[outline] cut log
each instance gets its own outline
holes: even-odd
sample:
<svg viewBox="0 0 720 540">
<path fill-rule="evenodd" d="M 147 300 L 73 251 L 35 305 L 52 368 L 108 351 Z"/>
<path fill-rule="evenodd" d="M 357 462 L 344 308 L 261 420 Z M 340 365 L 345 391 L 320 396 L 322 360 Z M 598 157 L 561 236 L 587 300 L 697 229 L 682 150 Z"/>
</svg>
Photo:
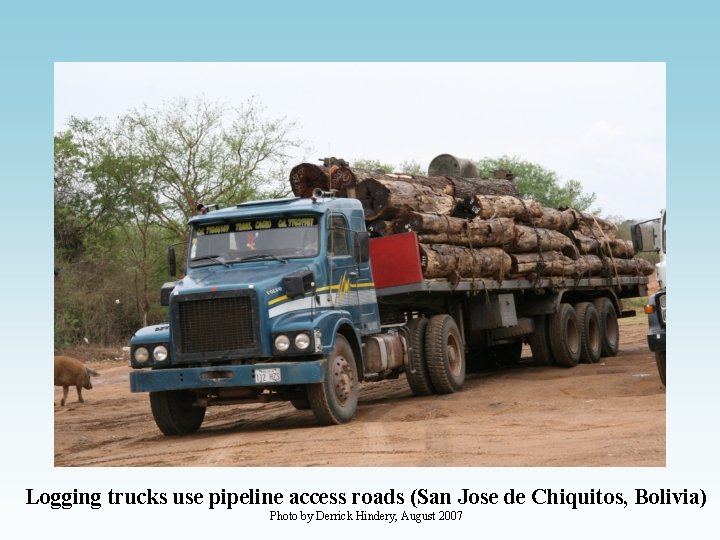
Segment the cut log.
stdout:
<svg viewBox="0 0 720 540">
<path fill-rule="evenodd" d="M 602 258 L 595 255 L 582 255 L 579 261 L 582 267 L 584 275 L 595 276 L 601 275 L 611 277 L 626 275 L 637 276 L 648 276 L 653 274 L 655 270 L 654 265 L 646 260 L 637 258 L 631 259 L 609 258 L 608 257 Z"/>
<path fill-rule="evenodd" d="M 538 227 L 563 232 L 569 230 L 575 227 L 576 223 L 576 216 L 574 211 L 562 211 L 550 208 L 543 208 L 543 212 L 541 216 L 533 220 L 533 224 Z"/>
<path fill-rule="evenodd" d="M 532 223 L 533 220 L 539 218 L 543 215 L 543 207 L 535 201 L 529 199 L 525 200 L 510 196 L 479 195 L 474 198 L 474 203 L 476 207 L 475 213 L 480 219 L 506 218 L 511 218 L 526 223 Z"/>
<path fill-rule="evenodd" d="M 551 252 L 533 253 L 524 253 L 510 254 L 511 262 L 510 277 L 516 277 L 531 275 L 540 276 L 580 277 L 583 268 L 577 261 L 565 256 L 561 252 L 549 251 Z"/>
<path fill-rule="evenodd" d="M 510 257 L 501 248 L 491 248 L 471 249 L 458 246 L 453 246 L 441 244 L 422 244 L 420 247 L 422 268 L 424 277 L 429 279 L 436 278 L 449 278 L 454 280 L 460 278 L 472 278 L 491 277 L 498 280 L 502 280 L 510 269 L 511 262 Z"/>
<path fill-rule="evenodd" d="M 393 222 L 378 219 L 366 223 L 366 229 L 371 237 L 377 237 L 386 236 L 390 235 L 394 233 L 393 228 Z"/>
<path fill-rule="evenodd" d="M 448 234 L 453 235 L 462 234 L 467 228 L 467 220 L 451 217 L 447 215 L 433 214 L 414 212 L 406 212 L 399 217 L 394 221 L 393 228 L 396 233 L 415 231 L 420 234 Z"/>
<path fill-rule="evenodd" d="M 578 259 L 580 254 L 570 238 L 559 232 L 545 229 L 521 225 L 515 225 L 515 238 L 512 244 L 506 247 L 507 250 L 514 253 L 519 253 L 535 251 L 558 251 L 574 260 Z"/>
<path fill-rule="evenodd" d="M 471 160 L 462 158 L 458 158 L 450 154 L 441 154 L 432 159 L 429 165 L 428 170 L 429 175 L 434 176 L 439 176 L 448 175 L 458 177 L 477 177 L 479 174 L 476 164 Z"/>
<path fill-rule="evenodd" d="M 331 189 L 335 190 L 338 197 L 346 197 L 355 198 L 355 190 L 357 183 L 357 179 L 353 171 L 349 167 L 343 166 L 333 165 L 329 172 Z"/>
<path fill-rule="evenodd" d="M 570 229 L 578 230 L 582 234 L 592 237 L 601 238 L 606 238 L 609 240 L 615 239 L 617 231 L 617 226 L 612 222 L 573 209 L 563 210 L 564 217 L 568 222 L 572 222 Z"/>
<path fill-rule="evenodd" d="M 461 199 L 478 195 L 486 195 L 507 196 L 520 197 L 516 186 L 513 181 L 506 179 L 466 178 L 451 177 L 447 177 L 448 184 L 445 188 L 445 193 Z"/>
<path fill-rule="evenodd" d="M 571 234 L 581 254 L 600 254 L 599 246 L 603 246 L 603 254 L 617 258 L 630 259 L 634 258 L 634 250 L 631 241 L 617 238 L 607 241 L 602 237 L 598 239 L 587 236 L 577 231 L 571 231 Z"/>
<path fill-rule="evenodd" d="M 314 190 L 319 188 L 324 191 L 330 190 L 330 179 L 326 171 L 322 167 L 308 163 L 301 163 L 293 168 L 290 173 L 290 183 L 293 194 L 297 197 L 308 198 L 312 196 Z"/>
<path fill-rule="evenodd" d="M 491 220 L 478 220 L 460 221 L 466 224 L 465 230 L 457 232 L 442 232 L 426 234 L 422 233 L 418 235 L 419 242 L 431 244 L 448 244 L 472 248 L 512 245 L 515 240 L 516 233 L 513 220 L 509 218 L 499 218 Z"/>
<path fill-rule="evenodd" d="M 364 177 L 359 182 L 356 189 L 356 197 L 362 203 L 366 220 L 385 219 L 392 219 L 401 213 L 413 211 L 427 213 L 450 214 L 457 203 L 453 197 L 439 193 L 424 185 L 411 183 L 400 179 L 385 178 L 381 180 L 371 177 Z"/>
</svg>

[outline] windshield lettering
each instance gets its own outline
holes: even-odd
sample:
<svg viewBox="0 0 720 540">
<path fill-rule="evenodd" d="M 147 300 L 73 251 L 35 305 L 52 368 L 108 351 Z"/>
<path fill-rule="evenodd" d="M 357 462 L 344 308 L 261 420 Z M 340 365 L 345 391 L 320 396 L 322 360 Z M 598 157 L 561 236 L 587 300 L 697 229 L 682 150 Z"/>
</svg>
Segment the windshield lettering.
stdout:
<svg viewBox="0 0 720 540">
<path fill-rule="evenodd" d="M 256 260 L 275 260 L 285 262 L 286 259 L 317 256 L 319 248 L 319 221 L 317 216 L 296 216 L 271 218 L 230 220 L 221 223 L 199 224 L 193 228 L 191 242 L 191 265 L 224 264 Z"/>
</svg>

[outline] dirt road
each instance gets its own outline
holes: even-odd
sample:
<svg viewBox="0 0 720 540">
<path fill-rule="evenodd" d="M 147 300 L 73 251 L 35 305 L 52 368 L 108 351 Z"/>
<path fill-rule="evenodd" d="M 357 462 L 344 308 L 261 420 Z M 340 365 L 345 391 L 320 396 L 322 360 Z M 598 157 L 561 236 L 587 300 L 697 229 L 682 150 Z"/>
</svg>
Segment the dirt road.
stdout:
<svg viewBox="0 0 720 540">
<path fill-rule="evenodd" d="M 94 390 L 84 391 L 85 403 L 77 403 L 73 388 L 66 407 L 59 406 L 62 389 L 55 388 L 55 466 L 665 466 L 665 390 L 658 377 L 653 355 L 647 350 L 645 316 L 621 320 L 621 348 L 618 357 L 601 359 L 600 363 L 572 368 L 526 366 L 469 374 L 462 392 L 445 396 L 413 397 L 403 375 L 397 380 L 362 385 L 358 412 L 350 424 L 318 428 L 311 411 L 297 411 L 288 403 L 209 408 L 200 432 L 185 437 L 165 437 L 159 432 L 151 416 L 147 394 L 130 394 L 127 359 L 88 363 L 101 374 L 94 381 Z"/>
</svg>

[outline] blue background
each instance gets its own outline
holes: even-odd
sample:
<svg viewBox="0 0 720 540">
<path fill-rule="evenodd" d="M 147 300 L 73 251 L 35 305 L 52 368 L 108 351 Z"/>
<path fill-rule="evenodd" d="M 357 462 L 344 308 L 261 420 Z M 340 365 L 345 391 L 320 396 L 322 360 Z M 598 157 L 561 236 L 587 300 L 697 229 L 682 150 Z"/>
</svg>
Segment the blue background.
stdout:
<svg viewBox="0 0 720 540">
<path fill-rule="evenodd" d="M 715 341 L 717 254 L 714 244 L 718 210 L 718 95 L 718 9 L 703 2 L 513 2 L 509 8 L 498 2 L 358 2 L 348 6 L 333 2 L 223 3 L 125 1 L 101 6 L 98 2 L 33 3 L 30 7 L 3 6 L 0 14 L 0 165 L 6 231 L 0 269 L 4 388 L 2 394 L 3 462 L 0 529 L 8 532 L 52 530 L 53 538 L 77 536 L 79 521 L 112 539 L 140 529 L 139 538 L 155 530 L 173 531 L 236 526 L 240 517 L 247 527 L 274 533 L 316 534 L 324 531 L 267 522 L 265 510 L 256 509 L 213 514 L 210 527 L 207 512 L 141 508 L 58 511 L 24 504 L 26 487 L 41 490 L 185 490 L 204 491 L 259 486 L 286 492 L 311 480 L 316 490 L 402 489 L 421 478 L 426 485 L 442 492 L 458 486 L 498 490 L 544 488 L 630 490 L 636 487 L 705 490 L 711 501 L 705 509 L 678 507 L 634 508 L 620 512 L 600 507 L 581 511 L 534 508 L 480 508 L 457 526 L 477 532 L 497 528 L 510 535 L 602 537 L 610 530 L 627 531 L 719 529 L 714 498 L 720 496 L 716 458 L 718 450 L 718 347 Z M 667 64 L 667 198 L 670 211 L 670 319 L 667 415 L 667 468 L 642 469 L 550 469 L 316 470 L 234 469 L 190 470 L 53 469 L 50 359 L 53 352 L 53 222 L 52 218 L 53 134 L 53 63 L 57 61 L 170 61 L 201 61 L 324 61 L 657 61 Z M 349 538 L 383 530 L 371 525 L 337 530 Z M 436 536 L 441 529 L 428 525 L 415 528 L 414 536 Z"/>
</svg>

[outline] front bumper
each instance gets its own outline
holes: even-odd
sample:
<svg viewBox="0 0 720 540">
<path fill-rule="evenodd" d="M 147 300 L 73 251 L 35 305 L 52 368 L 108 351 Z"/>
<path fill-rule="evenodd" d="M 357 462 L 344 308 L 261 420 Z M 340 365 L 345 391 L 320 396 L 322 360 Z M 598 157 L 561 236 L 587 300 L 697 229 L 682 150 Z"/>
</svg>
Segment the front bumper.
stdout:
<svg viewBox="0 0 720 540">
<path fill-rule="evenodd" d="M 188 368 L 174 368 L 138 371 L 130 372 L 130 388 L 132 392 L 144 392 L 242 387 L 262 387 L 321 383 L 325 377 L 325 359 L 311 361 L 297 362 L 285 362 L 268 364 L 240 365 Z M 255 383 L 255 370 L 279 368 L 280 376 L 278 382 L 269 382 Z"/>
</svg>

